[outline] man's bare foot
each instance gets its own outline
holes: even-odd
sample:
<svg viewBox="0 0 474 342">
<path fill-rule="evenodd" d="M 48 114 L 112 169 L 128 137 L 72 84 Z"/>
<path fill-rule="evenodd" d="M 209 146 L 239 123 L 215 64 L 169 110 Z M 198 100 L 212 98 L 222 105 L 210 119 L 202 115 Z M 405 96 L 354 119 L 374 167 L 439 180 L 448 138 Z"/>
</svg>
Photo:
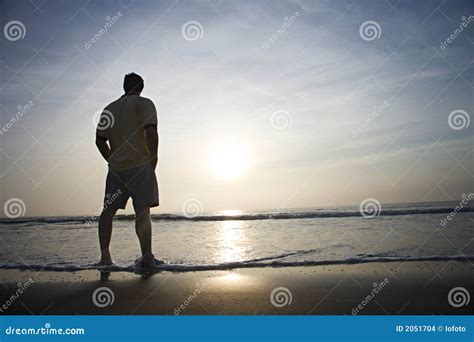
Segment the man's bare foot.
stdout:
<svg viewBox="0 0 474 342">
<path fill-rule="evenodd" d="M 142 267 L 146 270 L 153 270 L 155 267 L 155 259 L 153 255 L 149 255 L 142 257 Z"/>
<path fill-rule="evenodd" d="M 153 270 L 156 266 L 164 264 L 165 262 L 161 260 L 156 259 L 153 255 L 149 255 L 147 256 L 138 258 L 135 262 L 135 264 L 141 266 L 143 269 L 148 270 Z"/>
<path fill-rule="evenodd" d="M 155 264 L 156 265 L 162 265 L 166 263 L 165 261 L 157 259 L 158 258 L 154 258 Z"/>
</svg>

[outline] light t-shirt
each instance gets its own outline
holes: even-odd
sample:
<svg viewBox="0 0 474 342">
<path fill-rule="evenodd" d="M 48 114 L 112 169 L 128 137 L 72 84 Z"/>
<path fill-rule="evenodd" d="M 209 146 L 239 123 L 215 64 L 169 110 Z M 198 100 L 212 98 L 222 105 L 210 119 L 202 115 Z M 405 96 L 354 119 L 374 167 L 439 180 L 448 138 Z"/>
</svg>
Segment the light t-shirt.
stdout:
<svg viewBox="0 0 474 342">
<path fill-rule="evenodd" d="M 155 106 L 151 100 L 137 95 L 125 95 L 111 103 L 103 110 L 98 123 L 96 133 L 97 137 L 107 139 L 111 148 L 111 154 L 109 160 L 109 167 L 113 170 L 124 170 L 142 166 L 150 161 L 150 155 L 146 141 L 145 134 L 145 127 L 151 125 L 157 126 L 157 114 Z"/>
</svg>

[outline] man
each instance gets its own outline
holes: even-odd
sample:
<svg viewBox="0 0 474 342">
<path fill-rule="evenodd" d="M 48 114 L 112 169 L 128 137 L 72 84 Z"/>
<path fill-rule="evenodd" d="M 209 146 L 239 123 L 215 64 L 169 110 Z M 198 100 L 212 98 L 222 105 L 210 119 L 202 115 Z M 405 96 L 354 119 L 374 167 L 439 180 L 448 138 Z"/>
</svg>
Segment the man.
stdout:
<svg viewBox="0 0 474 342">
<path fill-rule="evenodd" d="M 96 145 L 109 167 L 106 183 L 104 206 L 99 222 L 99 237 L 101 253 L 101 259 L 98 265 L 109 265 L 113 264 L 109 248 L 111 238 L 113 218 L 118 209 L 124 209 L 129 197 L 132 197 L 136 217 L 135 222 L 136 231 L 140 244 L 142 255 L 141 262 L 144 269 L 152 269 L 157 263 L 152 253 L 152 238 L 150 212 L 150 207 L 154 207 L 159 205 L 158 187 L 155 172 L 158 160 L 157 154 L 158 148 L 157 115 L 155 107 L 151 100 L 140 96 L 144 86 L 144 81 L 140 76 L 134 73 L 125 75 L 123 87 L 125 94 L 115 101 L 109 104 L 102 112 L 96 131 Z"/>
</svg>

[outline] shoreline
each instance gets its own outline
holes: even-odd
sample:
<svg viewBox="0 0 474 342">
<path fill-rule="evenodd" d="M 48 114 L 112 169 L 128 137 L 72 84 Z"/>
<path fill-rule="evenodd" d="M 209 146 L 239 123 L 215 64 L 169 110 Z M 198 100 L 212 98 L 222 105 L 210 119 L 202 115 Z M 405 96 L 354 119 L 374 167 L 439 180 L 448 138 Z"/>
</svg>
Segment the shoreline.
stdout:
<svg viewBox="0 0 474 342">
<path fill-rule="evenodd" d="M 473 302 L 461 307 L 453 307 L 448 300 L 448 293 L 455 287 L 474 289 L 474 265 L 469 262 L 451 261 L 376 262 L 359 264 L 256 268 L 178 272 L 163 271 L 147 278 L 130 272 L 100 272 L 96 270 L 86 270 L 71 272 L 61 272 L 14 270 L 3 269 L 0 273 L 3 285 L 0 289 L 0 303 L 10 302 L 7 308 L 3 307 L 0 314 L 42 314 L 49 315 L 100 314 L 216 315 L 369 315 L 384 314 L 405 315 L 436 314 L 457 315 L 474 313 Z M 108 288 L 102 294 L 102 300 L 113 298 L 112 302 L 101 307 L 94 304 L 94 295 L 101 288 Z M 11 300 L 13 294 L 31 278 L 31 283 L 15 300 Z"/>
<path fill-rule="evenodd" d="M 243 269 L 268 268 L 307 267 L 347 265 L 353 265 L 377 263 L 423 262 L 450 262 L 452 261 L 469 263 L 474 261 L 474 256 L 467 255 L 457 255 L 455 256 L 434 256 L 412 257 L 369 257 L 353 258 L 329 260 L 305 261 L 287 262 L 282 261 L 264 262 L 260 262 L 268 259 L 264 258 L 245 261 L 216 264 L 202 265 L 193 265 L 165 264 L 156 267 L 155 272 L 172 272 L 177 273 L 211 271 L 229 271 Z M 13 270 L 39 272 L 72 272 L 91 271 L 95 270 L 101 272 L 126 272 L 139 273 L 140 269 L 136 269 L 134 265 L 128 266 L 113 265 L 109 266 L 81 265 L 72 265 L 66 266 L 53 264 L 43 265 L 21 264 L 7 264 L 0 266 L 0 270 Z"/>
</svg>

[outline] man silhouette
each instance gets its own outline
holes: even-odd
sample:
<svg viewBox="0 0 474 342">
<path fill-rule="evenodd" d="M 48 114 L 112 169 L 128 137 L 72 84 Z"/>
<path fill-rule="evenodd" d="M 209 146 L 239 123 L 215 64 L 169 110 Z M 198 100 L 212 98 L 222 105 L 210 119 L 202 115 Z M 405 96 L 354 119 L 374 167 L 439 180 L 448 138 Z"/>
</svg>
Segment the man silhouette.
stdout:
<svg viewBox="0 0 474 342">
<path fill-rule="evenodd" d="M 129 198 L 132 197 L 134 210 L 136 215 L 135 226 L 142 253 L 141 266 L 147 269 L 153 268 L 157 261 L 152 254 L 152 238 L 150 212 L 150 207 L 154 207 L 159 205 L 158 187 L 155 172 L 158 160 L 157 154 L 158 148 L 157 113 L 153 102 L 149 99 L 140 96 L 144 86 L 143 78 L 134 73 L 125 75 L 123 86 L 125 94 L 115 101 L 109 104 L 103 111 L 97 126 L 96 135 L 96 145 L 104 159 L 108 162 L 108 169 L 103 210 L 99 222 L 99 238 L 101 253 L 100 265 L 109 265 L 113 264 L 109 248 L 111 238 L 113 218 L 118 209 L 124 209 Z"/>
</svg>

